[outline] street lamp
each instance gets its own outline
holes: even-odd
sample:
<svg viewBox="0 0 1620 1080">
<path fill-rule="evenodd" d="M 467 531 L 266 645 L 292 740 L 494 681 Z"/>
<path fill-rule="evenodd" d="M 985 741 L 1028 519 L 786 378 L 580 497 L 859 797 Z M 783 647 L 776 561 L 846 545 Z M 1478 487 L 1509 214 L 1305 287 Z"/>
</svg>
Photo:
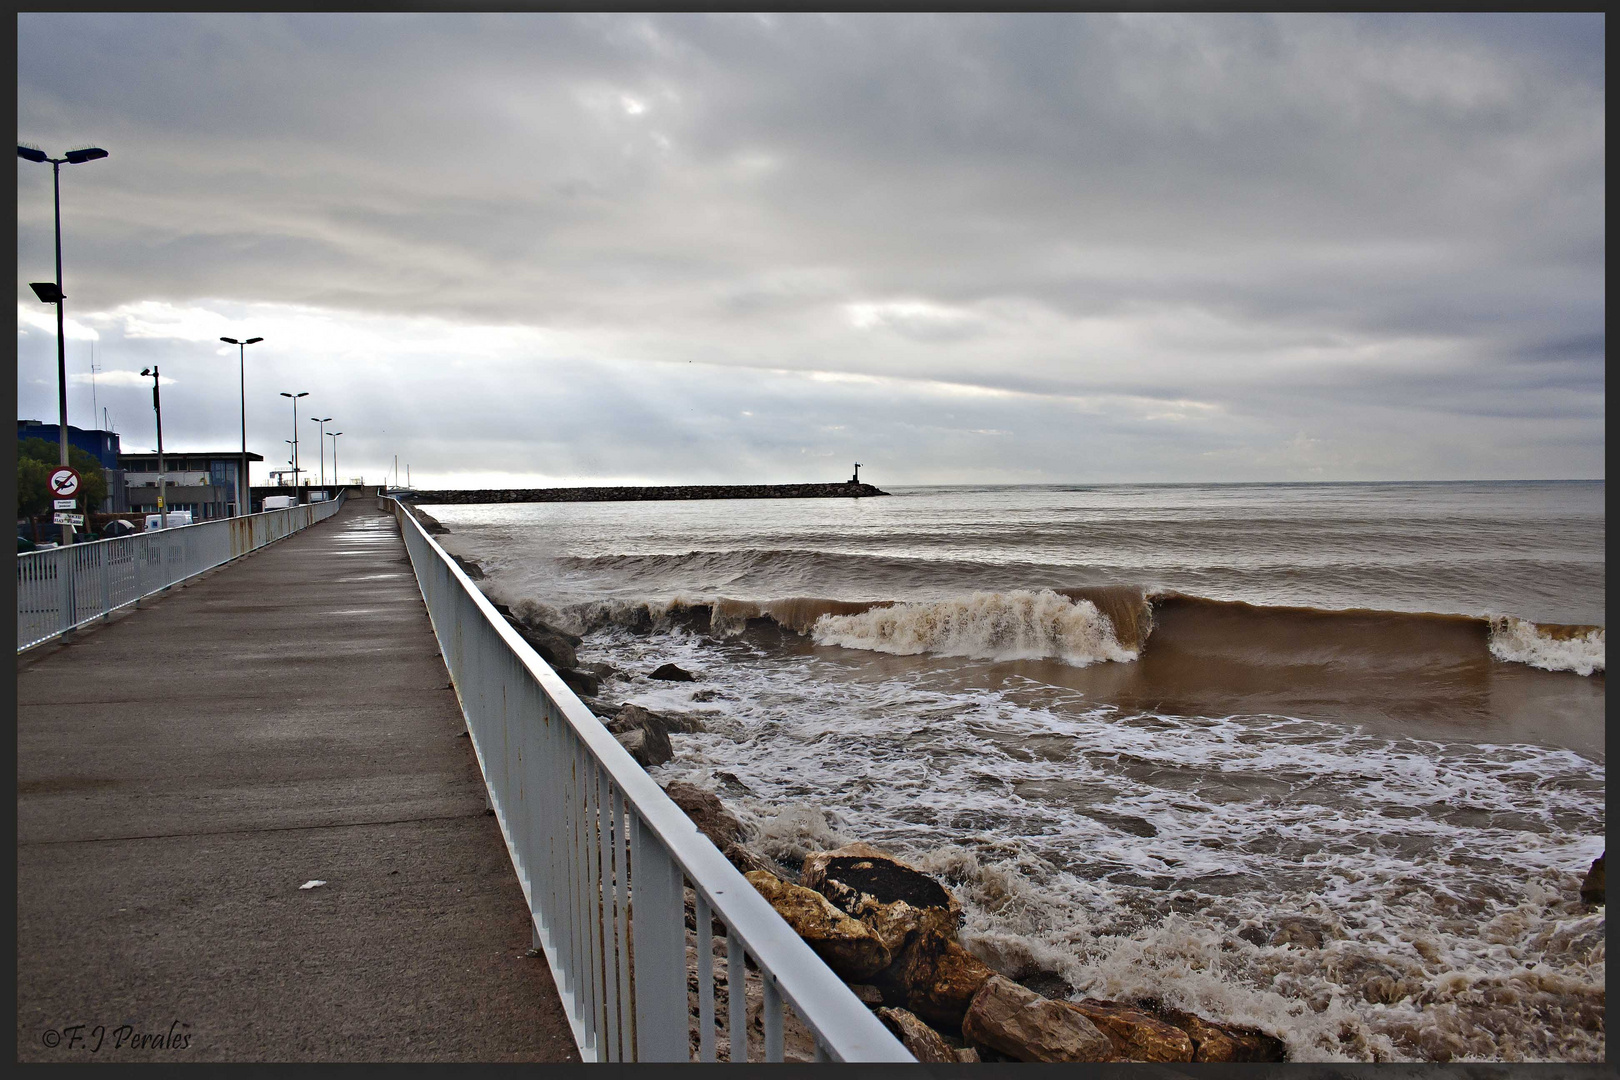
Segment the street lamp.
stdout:
<svg viewBox="0 0 1620 1080">
<path fill-rule="evenodd" d="M 344 432 L 328 433 L 328 437 L 333 438 L 334 481 L 335 485 L 340 483 L 337 460 L 337 438 Z"/>
<path fill-rule="evenodd" d="M 149 375 L 154 379 L 153 398 L 156 417 L 158 482 L 159 486 L 158 505 L 160 517 L 160 528 L 167 529 L 166 492 L 166 477 L 163 457 L 161 423 L 161 409 L 159 389 L 160 377 L 158 367 L 154 365 L 150 368 L 143 368 L 140 374 L 144 377 Z"/>
<path fill-rule="evenodd" d="M 324 428 L 324 423 L 329 421 L 333 418 L 315 418 L 311 417 L 312 421 L 321 425 L 320 430 L 319 448 L 321 453 L 320 464 L 320 482 L 323 490 L 325 486 L 324 471 L 324 439 L 325 435 Z"/>
<path fill-rule="evenodd" d="M 294 487 L 296 492 L 297 480 L 297 475 L 294 470 L 295 466 L 294 459 L 295 452 L 294 445 L 294 440 L 283 440 L 289 447 L 289 458 L 285 464 L 289 467 L 283 471 L 283 477 L 291 475 L 292 479 L 291 483 Z"/>
<path fill-rule="evenodd" d="M 93 147 L 68 151 L 62 159 L 51 158 L 42 150 L 18 145 L 18 157 L 38 163 L 52 163 L 55 218 L 55 252 L 56 278 L 54 283 L 31 283 L 31 287 L 42 302 L 55 304 L 57 312 L 59 407 L 59 464 L 66 467 L 69 463 L 65 358 L 64 318 L 62 282 L 60 210 L 60 163 L 77 164 L 110 156 L 104 149 Z M 71 526 L 63 525 L 61 542 L 65 546 L 71 543 Z"/>
<path fill-rule="evenodd" d="M 221 337 L 220 341 L 239 345 L 239 373 L 241 384 L 241 416 L 242 450 L 241 469 L 238 481 L 238 517 L 251 513 L 251 489 L 246 444 L 245 417 L 245 345 L 261 342 L 264 338 L 258 337 L 241 340 L 228 337 Z"/>
<path fill-rule="evenodd" d="M 293 424 L 293 438 L 291 442 L 293 450 L 293 462 L 295 497 L 296 502 L 297 480 L 299 471 L 297 463 L 297 437 L 296 404 L 298 399 L 308 395 L 308 392 L 299 392 L 295 394 L 290 392 L 280 392 L 280 396 L 289 397 L 293 408 L 292 416 Z"/>
</svg>

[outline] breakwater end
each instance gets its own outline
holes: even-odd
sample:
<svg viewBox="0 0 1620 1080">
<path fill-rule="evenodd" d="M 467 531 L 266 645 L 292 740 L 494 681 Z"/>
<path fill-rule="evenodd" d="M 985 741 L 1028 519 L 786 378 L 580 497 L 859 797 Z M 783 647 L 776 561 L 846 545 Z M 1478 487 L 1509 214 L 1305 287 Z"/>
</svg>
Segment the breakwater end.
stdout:
<svg viewBox="0 0 1620 1080">
<path fill-rule="evenodd" d="M 889 494 L 868 483 L 830 483 L 761 485 L 691 485 L 648 487 L 600 487 L 512 489 L 422 490 L 409 497 L 419 504 L 470 504 L 536 502 L 615 501 L 659 501 L 784 498 L 854 498 L 884 496 Z"/>
</svg>

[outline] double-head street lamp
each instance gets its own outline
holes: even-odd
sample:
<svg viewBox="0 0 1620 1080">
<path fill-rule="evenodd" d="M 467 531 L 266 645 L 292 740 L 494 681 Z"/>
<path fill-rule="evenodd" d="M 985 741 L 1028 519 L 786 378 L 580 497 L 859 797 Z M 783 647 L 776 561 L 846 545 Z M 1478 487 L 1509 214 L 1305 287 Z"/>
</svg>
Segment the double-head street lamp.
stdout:
<svg viewBox="0 0 1620 1080">
<path fill-rule="evenodd" d="M 59 168 L 62 163 L 77 164 L 110 156 L 104 149 L 92 147 L 68 151 L 62 159 L 50 158 L 43 150 L 18 145 L 18 157 L 38 163 L 52 163 L 55 216 L 55 250 L 56 280 L 50 283 L 30 283 L 41 302 L 55 304 L 57 312 L 59 405 L 59 465 L 69 465 L 68 444 L 64 322 L 62 283 Z M 71 542 L 71 526 L 63 525 L 61 543 L 65 546 Z"/>
<path fill-rule="evenodd" d="M 337 438 L 344 432 L 328 433 L 328 437 L 333 438 L 334 483 L 335 485 L 340 483 L 337 460 Z"/>
<path fill-rule="evenodd" d="M 166 479 L 163 455 L 161 425 L 161 410 L 159 390 L 159 371 L 155 364 L 150 368 L 143 368 L 140 374 L 144 377 L 150 375 L 154 381 L 153 396 L 156 419 L 157 443 L 157 464 L 159 492 L 158 497 L 158 506 L 160 517 L 160 528 L 167 529 L 166 490 Z"/>
<path fill-rule="evenodd" d="M 320 426 L 320 437 L 319 441 L 320 457 L 320 483 L 323 489 L 325 488 L 324 469 L 324 439 L 325 435 L 324 428 L 324 423 L 329 421 L 333 418 L 315 418 L 311 417 L 312 421 L 317 422 Z"/>
<path fill-rule="evenodd" d="M 221 337 L 220 341 L 239 345 L 239 372 L 241 383 L 241 401 L 242 449 L 241 471 L 238 480 L 238 517 L 251 513 L 251 488 L 249 480 L 249 464 L 247 456 L 245 425 L 245 345 L 261 342 L 263 338 L 257 337 L 241 340 L 229 337 Z"/>
<path fill-rule="evenodd" d="M 292 418 L 293 422 L 293 437 L 291 441 L 293 457 L 294 485 L 296 492 L 298 474 L 297 453 L 298 448 L 297 441 L 297 422 L 296 417 L 297 399 L 308 396 L 308 392 L 293 393 L 289 392 L 280 392 L 280 396 L 288 397 L 291 401 L 293 408 Z"/>
</svg>

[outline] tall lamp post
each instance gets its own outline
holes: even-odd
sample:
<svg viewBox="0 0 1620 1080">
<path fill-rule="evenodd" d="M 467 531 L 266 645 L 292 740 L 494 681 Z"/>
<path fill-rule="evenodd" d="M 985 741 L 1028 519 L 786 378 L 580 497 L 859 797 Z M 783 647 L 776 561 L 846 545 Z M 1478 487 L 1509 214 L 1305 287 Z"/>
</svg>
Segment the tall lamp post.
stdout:
<svg viewBox="0 0 1620 1080">
<path fill-rule="evenodd" d="M 344 433 L 340 431 L 338 432 L 328 433 L 328 437 L 333 439 L 334 483 L 334 485 L 341 484 L 339 472 L 338 474 L 337 451 L 337 438 Z"/>
<path fill-rule="evenodd" d="M 54 283 L 31 283 L 31 287 L 42 302 L 55 304 L 57 312 L 58 373 L 59 393 L 59 464 L 66 467 L 69 463 L 65 361 L 64 313 L 63 306 L 60 211 L 60 163 L 77 164 L 110 156 L 103 148 L 91 147 L 68 151 L 62 159 L 50 158 L 43 150 L 18 145 L 18 157 L 38 163 L 52 163 L 55 219 L 55 254 L 56 278 Z M 71 543 L 72 526 L 63 525 L 60 542 L 65 546 Z"/>
<path fill-rule="evenodd" d="M 142 370 L 142 377 L 149 375 L 154 379 L 153 397 L 156 421 L 159 495 L 158 502 L 161 529 L 167 529 L 166 488 L 166 477 L 163 457 L 161 423 L 161 409 L 159 389 L 159 371 L 156 365 Z"/>
<path fill-rule="evenodd" d="M 292 445 L 293 461 L 293 475 L 295 494 L 295 501 L 297 501 L 297 483 L 299 471 L 298 464 L 297 426 L 296 413 L 298 399 L 308 395 L 308 392 L 293 393 L 289 392 L 280 392 L 280 396 L 288 397 L 291 401 L 292 407 L 293 433 Z"/>
<path fill-rule="evenodd" d="M 320 426 L 320 437 L 319 441 L 320 457 L 320 483 L 323 490 L 325 486 L 324 471 L 324 453 L 325 439 L 324 423 L 329 421 L 333 418 L 312 418 L 312 422 L 317 422 Z"/>
<path fill-rule="evenodd" d="M 246 444 L 245 415 L 245 345 L 261 342 L 263 337 L 254 337 L 244 340 L 240 340 L 228 337 L 221 337 L 220 341 L 239 345 L 239 373 L 241 385 L 241 468 L 238 480 L 238 516 L 243 516 L 251 512 L 251 489 Z"/>
</svg>

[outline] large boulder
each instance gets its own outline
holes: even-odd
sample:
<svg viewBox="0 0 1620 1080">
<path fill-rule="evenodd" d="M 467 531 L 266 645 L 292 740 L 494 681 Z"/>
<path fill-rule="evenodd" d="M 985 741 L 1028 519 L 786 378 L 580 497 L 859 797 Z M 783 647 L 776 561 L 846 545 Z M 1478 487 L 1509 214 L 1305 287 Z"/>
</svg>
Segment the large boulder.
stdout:
<svg viewBox="0 0 1620 1080">
<path fill-rule="evenodd" d="M 1605 851 L 1592 864 L 1581 886 L 1580 893 L 1583 902 L 1592 905 L 1605 905 Z"/>
<path fill-rule="evenodd" d="M 712 792 L 692 784 L 680 781 L 673 781 L 663 787 L 665 792 L 734 866 L 744 873 L 766 869 L 752 855 L 740 846 L 743 835 L 741 824 L 724 806 L 720 799 Z"/>
<path fill-rule="evenodd" d="M 493 606 L 523 639 L 553 668 L 574 668 L 577 664 L 576 647 L 583 642 L 581 638 L 532 616 L 520 616 L 506 605 L 492 602 Z"/>
<path fill-rule="evenodd" d="M 876 1011 L 877 1017 L 919 1062 L 930 1063 L 958 1063 L 959 1059 L 953 1049 L 940 1034 L 931 1028 L 915 1015 L 903 1009 L 882 1008 Z"/>
<path fill-rule="evenodd" d="M 1163 1017 L 1170 1023 L 1186 1032 L 1191 1039 L 1194 1049 L 1193 1062 L 1234 1062 L 1239 1063 L 1280 1062 L 1286 1060 L 1286 1045 L 1279 1039 L 1254 1029 L 1216 1024 L 1197 1015 L 1176 1010 L 1164 1010 Z"/>
<path fill-rule="evenodd" d="M 694 675 L 672 663 L 665 663 L 652 671 L 648 677 L 656 680 L 690 682 L 696 680 Z"/>
<path fill-rule="evenodd" d="M 575 670 L 568 667 L 553 665 L 556 673 L 568 687 L 578 695 L 588 697 L 597 694 L 600 688 L 600 682 L 595 676 L 587 672 Z"/>
<path fill-rule="evenodd" d="M 886 1002 L 903 1006 L 940 1030 L 954 1035 L 962 1030 L 964 1018 L 977 992 L 996 973 L 950 937 L 944 936 L 937 928 L 929 927 L 912 936 L 891 965 L 875 975 L 873 981 L 883 993 Z"/>
<path fill-rule="evenodd" d="M 657 728 L 639 728 L 613 736 L 626 750 L 636 762 L 645 768 L 665 763 L 672 759 L 673 751 L 667 733 Z"/>
<path fill-rule="evenodd" d="M 1046 998 L 998 974 L 985 982 L 974 996 L 962 1024 L 964 1038 L 1021 1062 L 1104 1062 L 1118 1059 L 1113 1041 L 1081 1012 Z"/>
<path fill-rule="evenodd" d="M 616 733 L 646 726 L 657 726 L 667 733 L 697 733 L 705 730 L 700 716 L 692 713 L 655 711 L 636 704 L 625 704 L 609 719 L 604 722 L 610 732 Z"/>
<path fill-rule="evenodd" d="M 810 947 L 843 979 L 858 981 L 863 980 L 890 964 L 890 953 L 864 924 L 833 907 L 822 895 L 810 889 L 783 881 L 766 871 L 756 870 L 745 874 L 746 878 Z"/>
<path fill-rule="evenodd" d="M 867 844 L 856 843 L 828 852 L 813 853 L 804 860 L 799 882 L 825 895 L 837 908 L 867 923 L 897 955 L 911 938 L 926 928 L 934 930 L 943 939 L 953 941 L 962 916 L 960 904 L 950 892 L 930 876 Z"/>
<path fill-rule="evenodd" d="M 1110 1039 L 1119 1057 L 1127 1060 L 1147 1062 L 1192 1062 L 1196 1047 L 1186 1031 L 1142 1010 L 1107 1000 L 1088 999 L 1077 1002 L 1061 1002 L 1066 1006 L 1082 1014 Z"/>
<path fill-rule="evenodd" d="M 954 896 L 932 877 L 869 845 L 858 843 L 808 856 L 801 869 L 800 883 L 821 893 L 838 909 L 866 924 L 896 958 L 892 964 L 873 978 L 887 1004 L 907 1009 L 938 1029 L 954 1034 L 961 1029 L 962 1020 L 977 989 L 995 973 L 956 942 L 956 931 L 961 919 L 961 906 Z"/>
</svg>

